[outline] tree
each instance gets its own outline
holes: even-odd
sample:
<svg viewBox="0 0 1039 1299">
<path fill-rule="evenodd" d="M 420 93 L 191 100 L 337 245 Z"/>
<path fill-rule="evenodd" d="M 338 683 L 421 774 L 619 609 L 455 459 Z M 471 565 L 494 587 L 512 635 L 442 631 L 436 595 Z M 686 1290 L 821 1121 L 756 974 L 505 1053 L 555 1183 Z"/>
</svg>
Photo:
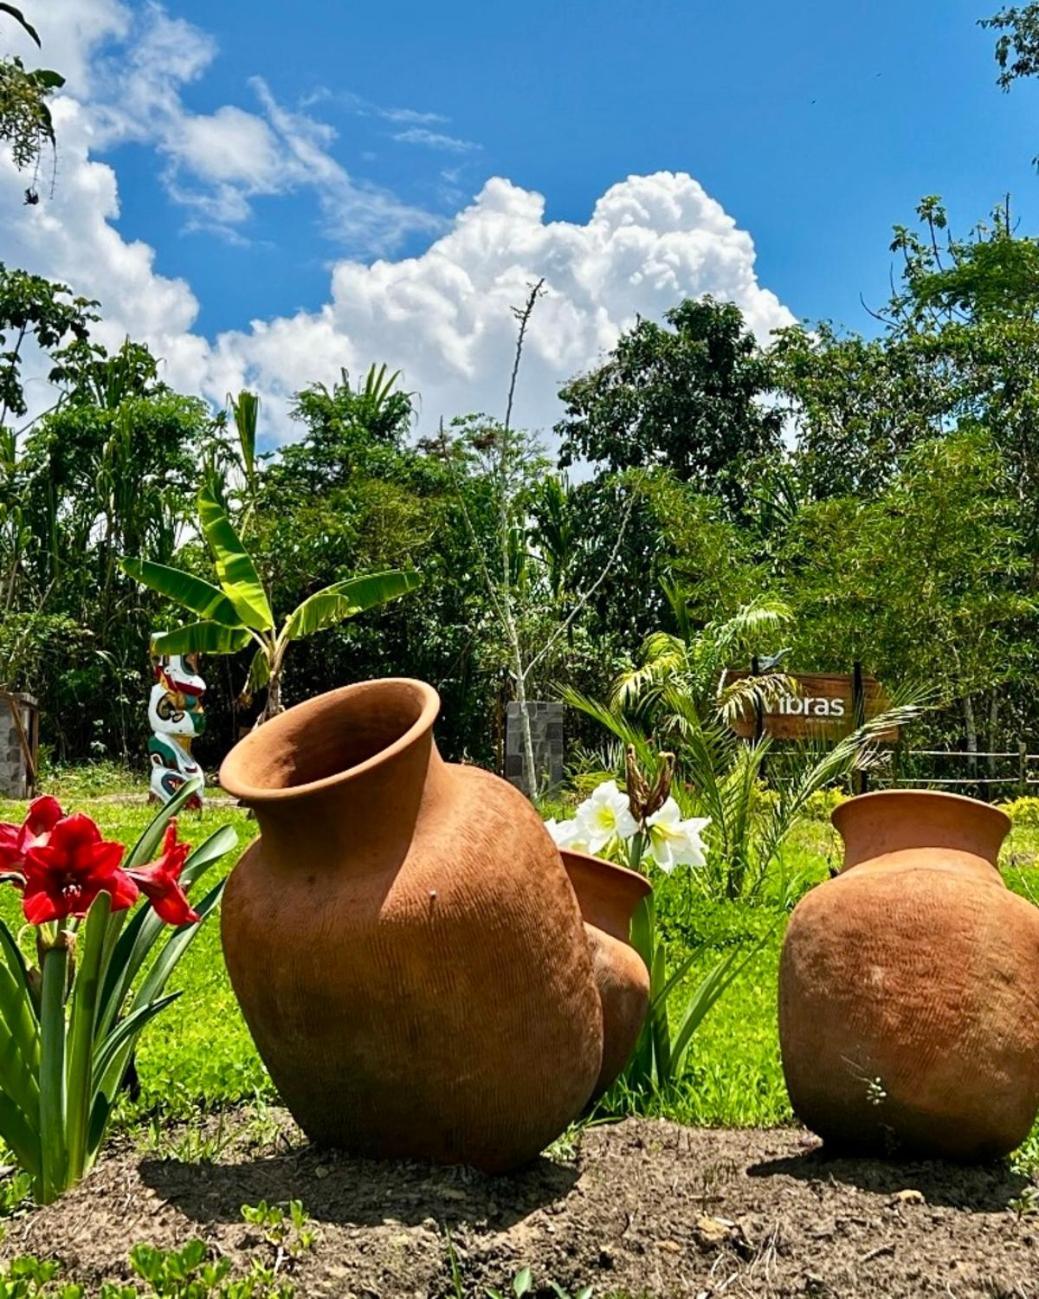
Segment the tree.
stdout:
<svg viewBox="0 0 1039 1299">
<path fill-rule="evenodd" d="M 20 171 L 37 165 L 45 144 L 55 144 L 53 121 L 47 100 L 50 95 L 64 84 L 64 78 L 50 69 L 27 69 L 21 57 L 10 56 L 0 58 L 0 140 L 9 146 L 14 164 Z M 19 10 L 9 3 L 0 3 L 0 16 L 6 16 L 25 32 L 38 47 L 41 43 L 38 33 Z M 26 202 L 37 202 L 34 187 L 26 191 Z"/>
<path fill-rule="evenodd" d="M 810 334 L 799 327 L 780 335 L 773 353 L 778 385 L 790 396 L 797 430 L 796 470 L 803 484 L 814 499 L 857 493 L 875 495 L 886 490 L 907 452 L 919 443 L 960 430 L 985 429 L 1004 454 L 1022 509 L 1025 542 L 1033 564 L 1032 583 L 1039 586 L 1039 241 L 1016 234 L 1008 202 L 964 238 L 952 235 L 941 200 L 930 195 L 918 205 L 919 229 L 896 225 L 891 248 L 902 257 L 901 279 L 880 317 L 885 331 L 870 342 L 853 335 L 842 337 L 824 326 Z"/>
<path fill-rule="evenodd" d="M 930 440 L 915 447 L 886 491 L 874 499 L 834 498 L 807 506 L 792 524 L 779 557 L 779 584 L 795 612 L 791 659 L 824 670 L 845 670 L 849 661 L 859 659 L 874 669 L 889 686 L 926 681 L 942 705 L 958 708 L 968 749 L 978 749 L 977 700 L 1023 673 L 1022 653 L 1029 654 L 1037 606 L 1020 591 L 1027 562 L 1023 554 L 1020 515 L 1006 458 L 989 435 L 973 430 Z"/>
<path fill-rule="evenodd" d="M 614 470 L 666 465 L 679 480 L 688 481 L 738 507 L 745 498 L 740 472 L 748 460 L 778 448 L 782 423 L 781 412 L 761 402 L 772 386 L 771 365 L 746 327 L 739 307 L 707 298 L 686 301 L 664 315 L 669 328 L 641 318 L 618 342 L 605 363 L 589 374 L 572 380 L 559 392 L 567 411 L 555 429 L 561 439 L 560 464 L 566 467 L 581 457 Z"/>
<path fill-rule="evenodd" d="M 1017 6 L 1006 6 L 993 16 L 978 21 L 981 27 L 1001 31 L 995 46 L 995 56 L 1001 70 L 997 83 L 1008 92 L 1014 81 L 1020 78 L 1036 75 L 1039 70 L 1039 3 L 1033 2 Z"/>
<path fill-rule="evenodd" d="M 53 358 L 67 339 L 84 344 L 88 338 L 90 325 L 99 318 L 93 310 L 98 304 L 83 297 L 73 297 L 67 286 L 21 270 L 9 269 L 0 262 L 0 432 L 9 437 L 8 419 L 25 415 L 27 410 L 21 376 L 24 345 L 31 340 L 39 350 Z M 56 360 L 50 377 L 53 382 L 60 382 L 65 376 L 64 367 Z"/>
<path fill-rule="evenodd" d="M 158 654 L 232 654 L 252 644 L 255 648 L 244 693 L 252 694 L 266 687 L 267 696 L 260 723 L 283 710 L 281 691 L 285 655 L 290 644 L 417 588 L 420 580 L 417 573 L 392 571 L 351 578 L 325 587 L 301 602 L 277 629 L 267 592 L 260 580 L 253 559 L 244 548 L 221 501 L 208 484 L 199 492 L 198 505 L 201 527 L 217 570 L 218 586 L 186 572 L 143 558 L 124 559 L 123 567 L 129 576 L 199 616 L 199 621 L 153 636 L 153 647 Z"/>
</svg>

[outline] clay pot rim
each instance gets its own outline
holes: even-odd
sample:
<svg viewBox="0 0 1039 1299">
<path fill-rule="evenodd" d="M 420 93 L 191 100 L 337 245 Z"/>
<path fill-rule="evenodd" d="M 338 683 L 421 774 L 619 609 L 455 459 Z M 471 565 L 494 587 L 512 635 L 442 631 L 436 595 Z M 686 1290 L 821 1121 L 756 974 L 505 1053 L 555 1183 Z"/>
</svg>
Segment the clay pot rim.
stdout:
<svg viewBox="0 0 1039 1299">
<path fill-rule="evenodd" d="M 560 856 L 564 858 L 568 856 L 585 862 L 592 863 L 599 867 L 603 867 L 623 879 L 641 892 L 642 896 L 649 896 L 653 891 L 652 882 L 644 875 L 638 872 L 588 853 L 567 848 L 560 848 Z"/>
<path fill-rule="evenodd" d="M 441 708 L 440 696 L 434 687 L 416 678 L 378 678 L 354 683 L 314 696 L 291 707 L 266 722 L 237 743 L 223 760 L 218 777 L 221 788 L 248 804 L 280 802 L 303 797 L 344 784 L 361 777 L 405 750 L 432 728 Z M 337 707 L 351 695 L 375 690 L 386 692 L 407 687 L 421 700 L 419 715 L 411 725 L 389 744 L 361 762 L 316 780 L 290 785 L 255 785 L 239 777 L 237 771 L 259 745 L 278 741 L 280 731 L 296 722 L 307 713 L 316 715 Z"/>
<path fill-rule="evenodd" d="M 831 814 L 830 820 L 834 827 L 843 834 L 842 826 L 848 815 L 855 815 L 850 809 L 860 807 L 867 802 L 881 800 L 893 804 L 913 801 L 932 802 L 940 801 L 951 805 L 968 806 L 994 820 L 1002 830 L 1004 836 L 1011 831 L 1012 825 L 1010 817 L 994 805 L 969 796 L 938 790 L 914 789 L 892 789 L 875 791 L 855 796 L 838 805 Z"/>
</svg>

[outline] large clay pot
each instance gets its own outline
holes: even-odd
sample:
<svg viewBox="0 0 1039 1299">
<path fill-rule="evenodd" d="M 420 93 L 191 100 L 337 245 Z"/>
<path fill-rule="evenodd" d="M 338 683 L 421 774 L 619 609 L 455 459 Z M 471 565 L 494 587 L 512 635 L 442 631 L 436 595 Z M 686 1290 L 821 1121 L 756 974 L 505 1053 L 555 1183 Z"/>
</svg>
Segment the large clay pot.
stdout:
<svg viewBox="0 0 1039 1299">
<path fill-rule="evenodd" d="M 592 1099 L 602 1095 L 625 1068 L 636 1043 L 649 1006 L 650 975 L 641 957 L 630 944 L 631 919 L 639 903 L 652 891 L 649 881 L 640 874 L 586 854 L 563 849 L 561 856 L 579 903 L 592 956 L 596 984 L 602 1006 L 603 1024 L 603 1061 Z"/>
<path fill-rule="evenodd" d="M 288 1107 L 311 1139 L 372 1157 L 403 1156 L 472 1164 L 488 1171 L 506 1171 L 534 1157 L 584 1108 L 598 1077 L 602 1058 L 602 1015 L 578 904 L 556 849 L 531 804 L 512 786 L 483 769 L 443 763 L 431 735 L 440 700 L 430 685 L 404 679 L 359 683 L 310 700 L 266 722 L 232 750 L 221 769 L 221 784 L 255 811 L 262 833 L 231 874 L 222 905 L 222 938 L 231 981 L 260 1052 Z"/>
<path fill-rule="evenodd" d="M 932 792 L 886 791 L 854 798 L 836 809 L 832 820 L 846 842 L 843 872 L 810 891 L 793 911 L 783 949 L 780 970 L 779 1015 L 783 1065 L 794 1110 L 807 1126 L 832 1144 L 887 1154 L 918 1154 L 975 1160 L 1004 1155 L 1026 1138 L 1039 1106 L 1039 910 L 1006 888 L 995 864 L 1010 822 L 1001 811 L 972 799 Z"/>
</svg>

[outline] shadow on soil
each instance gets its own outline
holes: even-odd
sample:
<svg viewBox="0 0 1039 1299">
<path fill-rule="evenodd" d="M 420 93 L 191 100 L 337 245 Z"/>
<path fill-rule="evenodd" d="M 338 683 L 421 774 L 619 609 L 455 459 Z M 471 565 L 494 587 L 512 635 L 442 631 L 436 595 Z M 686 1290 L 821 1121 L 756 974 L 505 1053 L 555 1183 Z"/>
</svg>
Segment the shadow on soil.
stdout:
<svg viewBox="0 0 1039 1299">
<path fill-rule="evenodd" d="M 358 1160 L 308 1146 L 288 1153 L 225 1164 L 152 1159 L 140 1163 L 139 1172 L 143 1182 L 193 1220 L 240 1222 L 242 1205 L 301 1199 L 309 1217 L 319 1221 L 371 1226 L 391 1221 L 414 1226 L 431 1219 L 441 1226 L 490 1223 L 495 1230 L 510 1227 L 537 1210 L 566 1198 L 578 1177 L 578 1170 L 540 1158 L 513 1175 L 492 1178 L 473 1169 L 404 1162 Z"/>
<path fill-rule="evenodd" d="M 906 1190 L 919 1191 L 928 1203 L 969 1211 L 992 1212 L 1004 1210 L 1031 1185 L 1030 1181 L 1001 1162 L 972 1166 L 934 1160 L 890 1161 L 850 1156 L 844 1153 L 829 1152 L 824 1147 L 802 1154 L 763 1161 L 747 1167 L 747 1176 L 759 1178 L 785 1176 L 808 1182 L 833 1183 L 893 1197 Z"/>
</svg>

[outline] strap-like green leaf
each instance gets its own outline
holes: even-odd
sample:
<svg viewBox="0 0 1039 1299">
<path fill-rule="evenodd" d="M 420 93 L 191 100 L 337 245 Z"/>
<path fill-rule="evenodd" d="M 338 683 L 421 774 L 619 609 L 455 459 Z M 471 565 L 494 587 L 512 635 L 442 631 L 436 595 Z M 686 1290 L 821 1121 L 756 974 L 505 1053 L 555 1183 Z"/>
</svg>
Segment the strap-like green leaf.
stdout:
<svg viewBox="0 0 1039 1299">
<path fill-rule="evenodd" d="M 111 913 L 111 896 L 102 891 L 91 905 L 78 934 L 76 973 L 71 994 L 68 1030 L 66 1136 L 69 1165 L 69 1184 L 75 1184 L 86 1170 L 88 1133 L 93 1084 L 94 1037 L 106 936 Z"/>
<path fill-rule="evenodd" d="M 150 906 L 142 906 L 137 910 L 119 938 L 111 958 L 99 1008 L 98 1031 L 102 1036 L 116 1020 L 129 991 L 135 981 L 164 925 Z M 231 827 L 225 826 L 217 830 L 193 851 L 185 863 L 181 879 L 187 890 L 213 865 L 237 843 L 239 837 Z M 160 813 L 128 858 L 128 865 L 139 866 L 152 859 L 158 848 L 159 834 L 170 817 Z M 171 806 L 176 810 L 177 800 L 173 800 L 163 811 L 167 814 Z"/>
<path fill-rule="evenodd" d="M 38 1177 L 41 1165 L 41 1152 L 38 1132 L 30 1124 L 21 1108 L 8 1096 L 0 1092 L 0 1136 L 13 1152 L 22 1168 L 34 1177 Z"/>
<path fill-rule="evenodd" d="M 234 653 L 248 645 L 251 638 L 246 628 L 230 628 L 215 622 L 198 622 L 181 627 L 168 632 L 156 634 L 152 641 L 153 650 L 159 654 L 178 654 L 191 653 L 228 654 Z"/>
<path fill-rule="evenodd" d="M 122 561 L 122 568 L 132 579 L 178 603 L 204 620 L 218 623 L 225 627 L 240 628 L 241 620 L 233 604 L 219 587 L 189 573 L 144 559 L 128 558 Z"/>
<path fill-rule="evenodd" d="M 9 15 L 22 27 L 39 48 L 41 45 L 40 38 L 36 30 L 23 15 L 21 11 L 5 0 L 0 0 L 0 11 Z"/>
<path fill-rule="evenodd" d="M 141 1007 L 121 1021 L 100 1045 L 94 1060 L 95 1096 L 105 1095 L 112 1098 L 120 1085 L 127 1062 L 140 1032 L 149 1020 L 183 994 L 177 991 Z M 91 1149 L 96 1147 L 94 1136 L 94 1123 L 92 1118 L 87 1144 Z"/>
<path fill-rule="evenodd" d="M 192 777 L 181 786 L 170 800 L 159 809 L 144 830 L 123 862 L 123 869 L 137 868 L 154 860 L 160 848 L 168 822 L 176 815 L 190 798 L 204 788 L 204 780 L 200 774 Z"/>
<path fill-rule="evenodd" d="M 296 640 L 334 625 L 363 611 L 408 593 L 420 585 L 422 577 L 415 571 L 390 570 L 338 582 L 319 591 L 302 602 L 287 619 L 282 634 L 286 640 Z"/>
<path fill-rule="evenodd" d="M 223 507 L 209 487 L 203 487 L 199 494 L 198 502 L 203 531 L 213 556 L 220 584 L 244 625 L 262 631 L 273 629 L 274 621 L 267 597 L 252 560 L 239 538 Z"/>
<path fill-rule="evenodd" d="M 160 996 L 169 978 L 180 959 L 194 940 L 203 922 L 220 901 L 226 882 L 222 879 L 195 908 L 199 916 L 199 921 L 178 927 L 172 933 L 146 975 L 131 1004 L 131 1009 L 135 1011 Z"/>
<path fill-rule="evenodd" d="M 270 657 L 266 649 L 258 647 L 251 661 L 245 688 L 245 692 L 250 695 L 254 694 L 266 686 L 270 678 Z"/>
</svg>

